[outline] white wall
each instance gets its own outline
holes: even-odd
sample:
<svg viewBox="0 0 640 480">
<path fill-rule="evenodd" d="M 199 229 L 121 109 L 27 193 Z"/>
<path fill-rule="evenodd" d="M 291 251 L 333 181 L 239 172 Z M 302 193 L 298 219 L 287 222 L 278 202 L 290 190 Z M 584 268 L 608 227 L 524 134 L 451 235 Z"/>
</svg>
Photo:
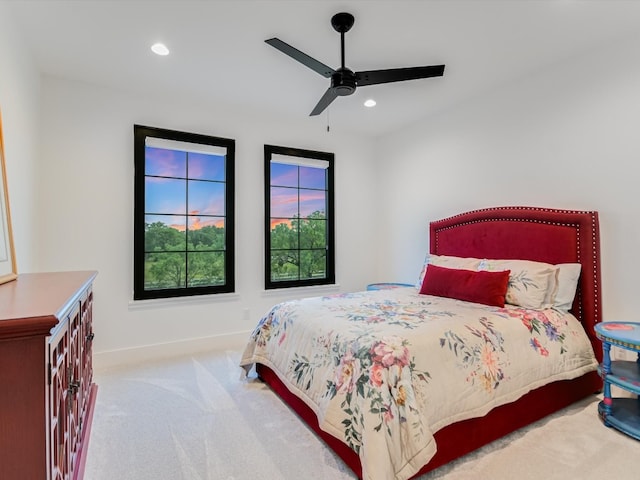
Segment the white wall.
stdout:
<svg viewBox="0 0 640 480">
<path fill-rule="evenodd" d="M 274 304 L 283 299 L 342 291 L 361 290 L 373 279 L 375 272 L 374 188 L 373 151 L 366 139 L 327 131 L 303 122 L 295 124 L 257 116 L 254 112 L 241 112 L 223 105 L 208 106 L 177 99 L 149 98 L 45 76 L 43 82 L 40 203 L 38 220 L 45 234 L 39 248 L 39 270 L 99 270 L 95 288 L 95 348 L 97 363 L 110 363 L 145 353 L 120 350 L 192 339 L 202 339 L 187 345 L 169 345 L 148 349 L 149 356 L 230 341 L 225 335 L 244 341 L 260 317 Z M 236 294 L 159 302 L 149 301 L 132 303 L 133 253 L 133 124 L 140 124 L 236 139 Z M 263 284 L 263 147 L 265 143 L 334 152 L 336 183 L 336 262 L 338 289 L 316 288 L 265 292 Z"/>
<path fill-rule="evenodd" d="M 0 1 L 0 105 L 3 115 L 7 166 L 19 271 L 98 269 L 96 288 L 95 320 L 97 364 L 133 358 L 136 347 L 150 345 L 148 355 L 167 354 L 189 348 L 244 338 L 261 314 L 280 299 L 332 291 L 325 289 L 265 293 L 262 285 L 263 267 L 262 145 L 268 143 L 336 152 L 337 272 L 340 292 L 360 289 L 372 281 L 414 281 L 428 244 L 428 222 L 466 210 L 499 205 L 529 205 L 576 209 L 594 209 L 600 211 L 605 319 L 633 319 L 634 272 L 640 265 L 640 236 L 637 162 L 639 157 L 640 89 L 639 37 L 627 38 L 572 59 L 406 129 L 383 137 L 372 147 L 368 139 L 325 132 L 303 122 L 286 122 L 221 105 L 207 106 L 173 98 L 149 98 L 55 78 L 39 79 L 18 32 L 13 31 Z M 133 123 L 236 138 L 237 146 L 236 295 L 132 306 L 133 158 Z M 162 345 L 192 339 L 204 339 L 182 345 Z"/>
<path fill-rule="evenodd" d="M 35 254 L 38 236 L 37 224 L 33 221 L 36 217 L 36 192 L 34 188 L 37 175 L 38 116 L 40 77 L 31 59 L 29 51 L 19 33 L 14 28 L 6 5 L 0 2 L 0 111 L 2 115 L 5 161 L 14 239 L 16 250 L 16 264 L 19 272 L 28 272 L 33 271 L 36 259 Z"/>
<path fill-rule="evenodd" d="M 402 131 L 387 136 L 379 144 L 379 174 L 386 184 L 383 201 L 387 236 L 381 239 L 382 259 L 379 275 L 397 281 L 414 282 L 428 246 L 428 223 L 467 210 L 502 205 L 522 205 L 599 211 L 601 231 L 604 319 L 637 320 L 635 301 L 637 294 L 636 270 L 640 267 L 640 192 L 639 188 L 640 134 L 640 36 L 621 39 L 541 72 Z"/>
</svg>

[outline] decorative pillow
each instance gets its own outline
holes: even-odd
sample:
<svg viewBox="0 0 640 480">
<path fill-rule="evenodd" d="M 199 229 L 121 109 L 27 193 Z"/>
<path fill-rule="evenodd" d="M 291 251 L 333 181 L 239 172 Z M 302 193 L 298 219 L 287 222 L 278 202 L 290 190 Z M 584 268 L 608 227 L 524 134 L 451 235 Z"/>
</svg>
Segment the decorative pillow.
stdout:
<svg viewBox="0 0 640 480">
<path fill-rule="evenodd" d="M 510 272 L 508 270 L 495 272 L 466 270 L 441 267 L 434 264 L 429 264 L 426 269 L 423 283 L 420 290 L 420 294 L 424 294 L 450 298 L 471 302 L 479 303 L 491 306 L 504 307 Z"/>
<path fill-rule="evenodd" d="M 511 271 L 506 297 L 506 303 L 527 308 L 539 309 L 551 307 L 556 282 L 555 278 L 557 267 L 553 265 L 539 262 L 524 260 L 490 260 L 484 259 L 478 269 L 493 272 L 507 270 Z"/>
<path fill-rule="evenodd" d="M 555 290 L 555 294 L 552 300 L 552 304 L 554 308 L 565 311 L 569 311 L 572 307 L 581 271 L 581 264 L 577 263 L 568 263 L 566 264 L 560 264 L 556 265 L 557 269 L 556 281 L 557 285 Z"/>
<path fill-rule="evenodd" d="M 479 265 L 480 265 L 481 259 L 469 257 L 462 257 L 427 254 L 426 256 L 415 287 L 419 290 L 422 286 L 426 269 L 429 264 L 455 269 L 477 270 Z"/>
</svg>

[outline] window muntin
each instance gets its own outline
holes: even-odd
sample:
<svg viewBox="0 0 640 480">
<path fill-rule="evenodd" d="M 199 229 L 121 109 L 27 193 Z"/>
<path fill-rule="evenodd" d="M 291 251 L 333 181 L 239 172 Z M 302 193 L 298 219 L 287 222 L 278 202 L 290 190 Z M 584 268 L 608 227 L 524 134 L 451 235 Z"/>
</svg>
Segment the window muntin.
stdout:
<svg viewBox="0 0 640 480">
<path fill-rule="evenodd" d="M 160 298 L 230 292 L 234 291 L 234 162 L 235 142 L 228 139 L 135 125 L 134 129 L 135 159 L 134 258 L 134 299 Z"/>
<path fill-rule="evenodd" d="M 265 244 L 265 288 L 278 288 L 335 283 L 333 219 L 333 154 L 329 153 L 265 145 L 265 217 L 266 221 Z"/>
</svg>

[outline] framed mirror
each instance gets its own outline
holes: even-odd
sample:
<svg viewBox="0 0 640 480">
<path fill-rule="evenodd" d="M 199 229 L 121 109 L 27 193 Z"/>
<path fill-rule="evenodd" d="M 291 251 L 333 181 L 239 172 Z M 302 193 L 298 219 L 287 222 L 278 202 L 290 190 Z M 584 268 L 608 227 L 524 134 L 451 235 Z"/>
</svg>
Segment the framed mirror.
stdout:
<svg viewBox="0 0 640 480">
<path fill-rule="evenodd" d="M 11 218 L 9 206 L 9 198 L 7 185 L 3 137 L 1 115 L 0 118 L 0 213 L 0 284 L 13 280 L 17 277 L 17 272 L 11 222 Z"/>
</svg>

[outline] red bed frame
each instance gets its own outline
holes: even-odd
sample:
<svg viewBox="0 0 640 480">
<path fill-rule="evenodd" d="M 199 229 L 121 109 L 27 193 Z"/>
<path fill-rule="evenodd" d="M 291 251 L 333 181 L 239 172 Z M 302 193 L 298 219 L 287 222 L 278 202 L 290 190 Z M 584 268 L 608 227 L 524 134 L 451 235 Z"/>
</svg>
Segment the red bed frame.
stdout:
<svg viewBox="0 0 640 480">
<path fill-rule="evenodd" d="M 572 312 L 582 322 L 594 348 L 597 360 L 602 361 L 601 343 L 595 336 L 594 327 L 601 319 L 600 254 L 598 213 L 594 211 L 578 211 L 528 207 L 499 207 L 476 210 L 430 223 L 430 252 L 434 254 L 494 259 L 522 259 L 553 263 L 582 263 L 582 270 Z M 436 432 L 437 453 L 414 477 L 421 475 L 601 390 L 603 382 L 595 371 L 575 379 L 555 382 L 529 392 L 516 401 L 493 409 L 487 415 L 452 424 Z M 284 386 L 275 373 L 263 365 L 256 365 L 257 373 L 325 442 L 361 479 L 362 473 L 359 457 L 344 443 L 320 429 L 315 415 L 307 405 Z"/>
</svg>

